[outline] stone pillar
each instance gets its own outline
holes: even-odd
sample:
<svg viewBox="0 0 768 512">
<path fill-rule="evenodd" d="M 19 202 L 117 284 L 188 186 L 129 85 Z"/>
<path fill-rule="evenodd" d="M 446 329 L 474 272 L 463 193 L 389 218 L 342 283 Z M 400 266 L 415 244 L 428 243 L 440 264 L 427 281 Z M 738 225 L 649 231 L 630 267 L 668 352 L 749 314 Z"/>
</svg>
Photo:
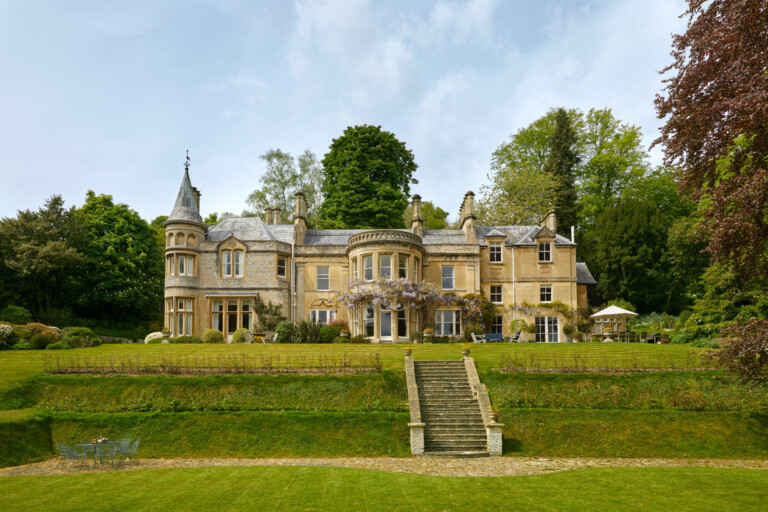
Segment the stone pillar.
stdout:
<svg viewBox="0 0 768 512">
<path fill-rule="evenodd" d="M 497 423 L 494 421 L 489 422 L 491 423 L 486 424 L 487 444 L 488 451 L 491 456 L 502 456 L 503 430 L 503 424 Z"/>
<path fill-rule="evenodd" d="M 418 194 L 412 195 L 412 216 L 411 225 L 412 233 L 420 237 L 423 235 L 423 226 L 424 222 L 421 216 L 421 198 Z"/>
<path fill-rule="evenodd" d="M 410 435 L 411 451 L 412 455 L 423 455 L 425 450 L 424 431 L 425 423 L 409 423 L 408 425 L 410 429 Z"/>
</svg>

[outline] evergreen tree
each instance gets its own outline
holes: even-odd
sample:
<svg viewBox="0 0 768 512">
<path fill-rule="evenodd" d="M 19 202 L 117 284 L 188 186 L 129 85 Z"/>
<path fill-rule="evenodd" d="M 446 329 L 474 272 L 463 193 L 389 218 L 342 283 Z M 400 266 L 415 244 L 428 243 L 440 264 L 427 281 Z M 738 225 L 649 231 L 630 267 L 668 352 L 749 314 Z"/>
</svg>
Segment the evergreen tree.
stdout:
<svg viewBox="0 0 768 512">
<path fill-rule="evenodd" d="M 383 131 L 379 126 L 364 125 L 347 128 L 342 136 L 334 140 L 323 160 L 325 176 L 322 188 L 325 199 L 320 209 L 318 227 L 322 229 L 375 228 L 391 229 L 404 227 L 403 212 L 408 204 L 411 183 L 417 183 L 411 178 L 417 168 L 412 152 L 390 132 Z"/>
<path fill-rule="evenodd" d="M 545 169 L 554 176 L 557 182 L 557 187 L 555 201 L 555 211 L 558 223 L 558 232 L 565 237 L 569 236 L 571 226 L 577 226 L 577 193 L 574 183 L 574 170 L 580 161 L 577 151 L 577 138 L 570 119 L 565 109 L 559 107 L 555 114 L 555 128 L 549 146 L 549 154 Z"/>
</svg>

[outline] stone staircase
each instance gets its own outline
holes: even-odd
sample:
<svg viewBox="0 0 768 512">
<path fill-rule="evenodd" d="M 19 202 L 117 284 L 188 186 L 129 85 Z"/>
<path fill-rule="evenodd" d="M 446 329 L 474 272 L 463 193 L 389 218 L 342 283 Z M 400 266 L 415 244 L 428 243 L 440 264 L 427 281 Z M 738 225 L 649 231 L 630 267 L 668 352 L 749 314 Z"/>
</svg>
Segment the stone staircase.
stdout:
<svg viewBox="0 0 768 512">
<path fill-rule="evenodd" d="M 414 361 L 415 378 L 418 389 L 421 419 L 424 424 L 424 454 L 444 456 L 488 456 L 487 436 L 479 403 L 471 388 L 464 361 Z"/>
</svg>

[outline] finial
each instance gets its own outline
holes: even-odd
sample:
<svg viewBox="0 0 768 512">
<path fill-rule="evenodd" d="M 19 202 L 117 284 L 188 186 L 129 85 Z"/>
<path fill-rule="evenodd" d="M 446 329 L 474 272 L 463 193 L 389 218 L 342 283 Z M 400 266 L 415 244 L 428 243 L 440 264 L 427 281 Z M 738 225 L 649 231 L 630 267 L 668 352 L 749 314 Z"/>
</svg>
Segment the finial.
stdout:
<svg viewBox="0 0 768 512">
<path fill-rule="evenodd" d="M 190 164 L 189 150 L 187 148 L 186 153 L 186 155 L 185 170 L 186 171 L 188 172 Z"/>
</svg>

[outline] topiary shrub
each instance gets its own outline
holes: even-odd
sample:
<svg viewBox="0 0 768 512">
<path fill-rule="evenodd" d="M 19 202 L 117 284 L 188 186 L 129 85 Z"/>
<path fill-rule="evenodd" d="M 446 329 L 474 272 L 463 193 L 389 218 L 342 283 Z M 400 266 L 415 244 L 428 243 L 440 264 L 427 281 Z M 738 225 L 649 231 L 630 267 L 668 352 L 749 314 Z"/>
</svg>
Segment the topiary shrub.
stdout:
<svg viewBox="0 0 768 512">
<path fill-rule="evenodd" d="M 16 350 L 32 350 L 33 348 L 32 344 L 27 342 L 21 342 L 11 346 L 11 349 Z"/>
<path fill-rule="evenodd" d="M 243 343 L 245 342 L 244 333 L 250 332 L 249 331 L 249 330 L 245 328 L 239 328 L 233 333 L 232 338 L 232 343 Z"/>
<path fill-rule="evenodd" d="M 48 350 L 55 350 L 68 349 L 71 347 L 65 342 L 54 342 L 46 346 L 47 351 Z"/>
<path fill-rule="evenodd" d="M 163 333 L 161 332 L 152 332 L 145 337 L 144 342 L 146 344 L 151 344 L 149 343 L 156 339 L 160 340 L 156 343 L 161 343 L 163 337 Z"/>
<path fill-rule="evenodd" d="M 202 338 L 204 343 L 224 343 L 224 338 L 222 332 L 216 329 L 210 329 L 205 331 Z"/>
<path fill-rule="evenodd" d="M 320 328 L 319 339 L 319 343 L 332 343 L 336 338 L 340 337 L 341 329 L 340 325 L 325 325 Z"/>
<path fill-rule="evenodd" d="M 0 349 L 8 348 L 12 345 L 12 341 L 14 332 L 12 326 L 5 324 L 0 324 Z"/>
<path fill-rule="evenodd" d="M 296 329 L 293 323 L 289 321 L 283 321 L 278 324 L 275 331 L 275 341 L 278 343 L 290 343 L 294 342 L 296 334 Z"/>
<path fill-rule="evenodd" d="M 175 337 L 169 339 L 169 343 L 174 344 L 199 344 L 203 342 L 202 338 L 196 336 L 186 335 Z"/>
<path fill-rule="evenodd" d="M 101 344 L 100 338 L 90 329 L 86 327 L 67 327 L 62 332 L 62 336 L 61 341 L 66 343 L 71 348 L 87 348 L 97 346 Z"/>
<path fill-rule="evenodd" d="M 54 341 L 48 334 L 39 333 L 33 335 L 30 339 L 30 343 L 34 349 L 40 350 L 45 348 Z"/>
<path fill-rule="evenodd" d="M 7 305 L 0 313 L 0 321 L 8 322 L 12 324 L 21 325 L 29 323 L 32 318 L 31 313 L 24 307 L 13 305 Z"/>
</svg>

